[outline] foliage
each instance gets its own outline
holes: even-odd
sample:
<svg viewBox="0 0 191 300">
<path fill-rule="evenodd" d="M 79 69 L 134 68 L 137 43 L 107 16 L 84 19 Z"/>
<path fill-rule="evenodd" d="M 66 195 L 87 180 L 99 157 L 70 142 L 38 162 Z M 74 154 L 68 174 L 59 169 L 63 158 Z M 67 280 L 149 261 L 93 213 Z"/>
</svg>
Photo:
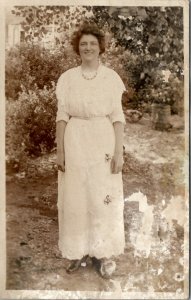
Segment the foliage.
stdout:
<svg viewBox="0 0 191 300">
<path fill-rule="evenodd" d="M 21 158 L 23 162 L 24 161 L 26 160 L 26 156 L 23 150 L 22 137 L 19 130 L 18 132 L 15 127 L 16 119 L 16 115 L 17 103 L 8 101 L 6 103 L 6 171 L 14 171 L 18 172 L 20 168 L 20 164 Z"/>
<path fill-rule="evenodd" d="M 63 49 L 59 46 L 53 50 L 45 49 L 39 45 L 34 45 L 30 44 L 14 48 L 7 52 L 6 67 L 6 95 L 9 100 L 7 101 L 6 130 L 6 149 L 9 161 L 9 165 L 18 165 L 21 160 L 24 161 L 24 157 L 40 155 L 40 154 L 51 151 L 55 145 L 55 119 L 57 106 L 55 92 L 55 85 L 61 73 L 78 64 L 78 57 L 70 52 L 70 49 Z"/>
<path fill-rule="evenodd" d="M 169 98 L 172 99 L 172 105 L 171 109 L 173 113 L 177 114 L 184 115 L 184 82 L 177 77 L 173 75 L 172 74 L 169 78 L 168 82 L 169 86 Z"/>
<path fill-rule="evenodd" d="M 28 62 L 27 60 L 25 65 L 23 57 L 20 53 L 20 51 L 19 47 L 15 47 L 15 49 L 11 49 L 4 54 L 6 54 L 5 61 L 5 90 L 6 98 L 10 99 L 16 99 L 18 95 L 18 94 L 21 90 L 22 76 L 25 76 L 26 73 L 30 73 L 27 71 L 28 67 Z M 26 82 L 26 78 L 24 78 L 25 83 Z M 28 79 L 27 82 L 28 84 Z"/>
<path fill-rule="evenodd" d="M 17 99 L 19 92 L 21 92 L 23 86 L 26 91 L 33 89 L 35 83 L 39 89 L 43 89 L 45 85 L 50 88 L 52 84 L 51 83 L 52 81 L 56 82 L 61 73 L 70 68 L 74 66 L 78 63 L 78 58 L 74 54 L 68 55 L 68 49 L 63 49 L 62 47 L 58 47 L 53 51 L 44 48 L 40 45 L 34 45 L 29 43 L 13 48 L 6 52 L 5 87 L 6 97 L 9 99 Z"/>
<path fill-rule="evenodd" d="M 143 111 L 147 105 L 145 104 L 154 102 L 157 103 L 164 103 L 172 105 L 176 102 L 178 97 L 179 101 L 183 101 L 183 85 L 181 80 L 175 74 L 170 76 L 169 81 L 164 81 L 164 76 L 161 70 L 156 68 L 151 70 L 147 73 L 142 72 L 145 63 L 140 55 L 134 54 L 127 50 L 125 52 L 123 47 L 119 46 L 113 47 L 112 42 L 110 46 L 102 57 L 102 61 L 107 65 L 115 70 L 121 77 L 127 88 L 128 92 L 123 95 L 123 105 L 124 109 L 137 109 Z M 178 84 L 178 91 L 177 88 L 177 82 Z"/>
<path fill-rule="evenodd" d="M 102 27 L 107 25 L 113 33 L 119 45 L 123 46 L 131 52 L 140 55 L 144 57 L 149 54 L 152 57 L 151 62 L 155 61 L 156 66 L 162 65 L 169 68 L 171 72 L 181 73 L 183 69 L 183 7 L 105 7 L 97 7 L 93 7 L 94 20 L 97 20 L 101 27 Z"/>
<path fill-rule="evenodd" d="M 55 84 L 53 83 L 51 88 L 47 89 L 46 85 L 43 89 L 39 89 L 35 84 L 34 90 L 24 90 L 20 93 L 18 101 L 12 101 L 7 102 L 7 116 L 6 120 L 7 122 L 6 149 L 8 157 L 13 157 L 19 159 L 24 155 L 36 156 L 46 152 L 50 152 L 55 145 L 55 127 L 56 107 Z"/>
<path fill-rule="evenodd" d="M 24 17 L 23 23 L 21 23 L 25 32 L 25 42 L 33 42 L 41 40 L 48 34 L 49 30 L 49 25 L 54 25 L 55 30 L 54 34 L 55 34 L 56 43 L 60 43 L 64 44 L 67 36 L 68 39 L 68 31 L 73 28 L 81 22 L 84 18 L 88 18 L 91 14 L 90 9 L 85 7 L 79 6 L 39 6 L 15 6 L 12 13 L 18 16 Z"/>
<path fill-rule="evenodd" d="M 183 66 L 184 62 L 183 53 L 183 7 L 105 7 L 94 7 L 93 9 L 94 16 L 93 19 L 98 21 L 100 28 L 107 27 L 111 30 L 116 41 L 116 45 L 119 45 L 125 48 L 124 54 L 121 58 L 121 62 L 127 74 L 130 86 L 134 92 L 131 91 L 132 101 L 134 106 L 141 106 L 143 101 L 148 100 L 153 101 L 175 103 L 179 96 L 179 101 L 183 101 Z M 181 96 L 177 95 L 175 86 L 172 87 L 172 82 L 166 83 L 165 93 L 161 90 L 164 83 L 162 72 L 164 70 L 170 71 L 174 80 L 179 82 L 179 88 L 181 85 Z M 151 93 L 154 89 L 155 99 Z M 157 95 L 159 95 L 157 100 Z"/>
</svg>

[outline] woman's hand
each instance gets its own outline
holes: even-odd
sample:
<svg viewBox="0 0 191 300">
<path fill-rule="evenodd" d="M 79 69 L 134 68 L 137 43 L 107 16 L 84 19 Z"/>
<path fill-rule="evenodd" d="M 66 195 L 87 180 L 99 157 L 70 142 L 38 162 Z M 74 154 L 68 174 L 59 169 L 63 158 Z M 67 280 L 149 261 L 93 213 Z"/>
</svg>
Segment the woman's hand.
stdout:
<svg viewBox="0 0 191 300">
<path fill-rule="evenodd" d="M 122 152 L 118 153 L 120 152 L 115 152 L 113 158 L 112 156 L 111 165 L 111 172 L 114 174 L 116 174 L 122 171 L 123 163 L 123 154 Z"/>
<path fill-rule="evenodd" d="M 58 167 L 58 171 L 59 170 L 63 172 L 65 172 L 65 158 L 64 151 L 57 151 L 57 158 L 56 162 Z"/>
</svg>

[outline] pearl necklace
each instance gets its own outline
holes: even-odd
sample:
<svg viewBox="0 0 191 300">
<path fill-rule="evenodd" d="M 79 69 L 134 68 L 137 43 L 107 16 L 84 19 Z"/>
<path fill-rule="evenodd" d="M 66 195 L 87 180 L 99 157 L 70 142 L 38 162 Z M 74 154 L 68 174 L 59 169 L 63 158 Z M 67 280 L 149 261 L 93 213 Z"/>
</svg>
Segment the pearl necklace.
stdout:
<svg viewBox="0 0 191 300">
<path fill-rule="evenodd" d="M 82 77 L 86 80 L 91 80 L 95 79 L 98 73 L 98 68 L 99 70 L 100 62 L 98 66 L 98 67 L 94 74 L 92 75 L 94 76 L 90 76 L 90 77 L 83 73 L 82 69 L 81 67 L 81 71 Z"/>
<path fill-rule="evenodd" d="M 97 70 L 94 75 L 91 77 L 87 77 L 82 71 L 82 77 L 87 80 L 94 80 L 92 79 L 96 78 L 97 74 Z"/>
</svg>

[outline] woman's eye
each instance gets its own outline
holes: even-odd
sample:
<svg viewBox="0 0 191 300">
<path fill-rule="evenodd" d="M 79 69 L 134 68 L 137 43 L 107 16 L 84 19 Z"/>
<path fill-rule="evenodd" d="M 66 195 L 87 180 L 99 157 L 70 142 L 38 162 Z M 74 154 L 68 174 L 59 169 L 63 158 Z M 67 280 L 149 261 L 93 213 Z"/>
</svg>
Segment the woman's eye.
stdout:
<svg viewBox="0 0 191 300">
<path fill-rule="evenodd" d="M 95 42 L 91 42 L 90 45 L 93 46 L 97 46 L 99 44 Z M 84 43 L 80 43 L 80 46 L 87 46 L 87 43 L 83 42 Z"/>
</svg>

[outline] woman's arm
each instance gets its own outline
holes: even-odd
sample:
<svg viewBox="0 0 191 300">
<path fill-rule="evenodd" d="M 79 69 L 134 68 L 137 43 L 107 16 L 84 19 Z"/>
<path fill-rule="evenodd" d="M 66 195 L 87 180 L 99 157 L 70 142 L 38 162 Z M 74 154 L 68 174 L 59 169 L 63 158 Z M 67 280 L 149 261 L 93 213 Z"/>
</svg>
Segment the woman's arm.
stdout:
<svg viewBox="0 0 191 300">
<path fill-rule="evenodd" d="M 63 120 L 61 120 L 56 123 L 56 134 L 57 152 L 57 161 L 58 169 L 63 172 L 65 171 L 65 161 L 64 144 L 64 139 L 65 129 L 67 124 L 68 123 Z"/>
<path fill-rule="evenodd" d="M 124 128 L 124 124 L 121 122 L 117 121 L 113 123 L 115 135 L 115 144 L 114 155 L 111 162 L 111 170 L 113 174 L 114 174 L 118 173 L 122 171 L 123 163 L 123 140 Z"/>
<path fill-rule="evenodd" d="M 115 151 L 116 153 L 120 153 L 123 154 L 123 140 L 124 128 L 124 124 L 121 122 L 118 121 L 113 123 L 115 134 Z"/>
</svg>

